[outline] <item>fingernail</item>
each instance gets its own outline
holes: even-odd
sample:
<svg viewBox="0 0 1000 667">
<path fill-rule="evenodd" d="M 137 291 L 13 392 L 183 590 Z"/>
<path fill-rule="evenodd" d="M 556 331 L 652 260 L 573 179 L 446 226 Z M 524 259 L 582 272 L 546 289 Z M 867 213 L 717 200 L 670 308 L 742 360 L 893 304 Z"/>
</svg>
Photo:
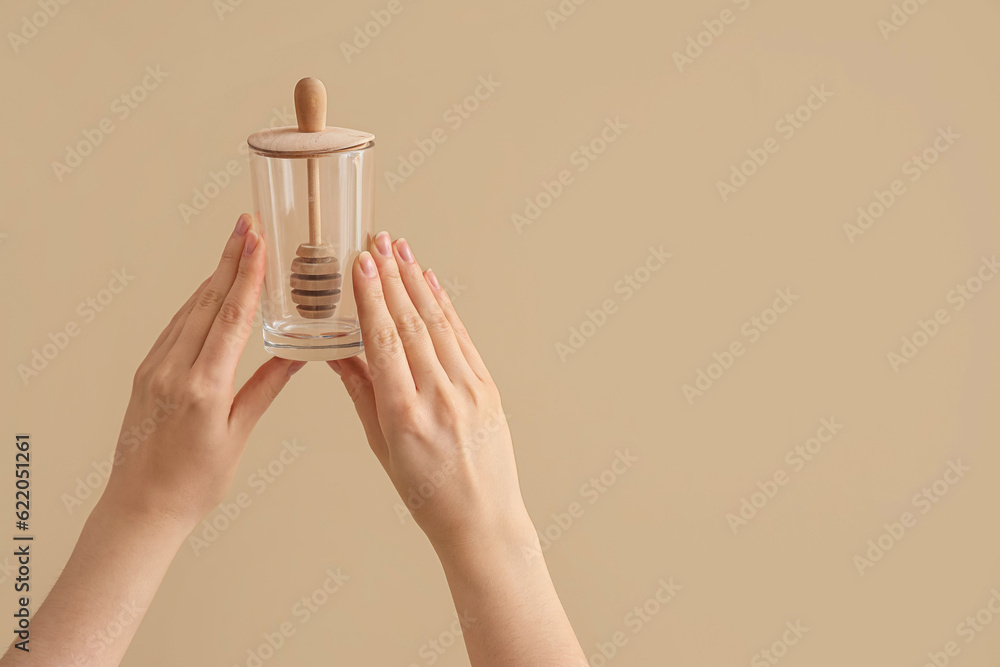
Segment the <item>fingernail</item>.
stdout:
<svg viewBox="0 0 1000 667">
<path fill-rule="evenodd" d="M 339 360 L 331 360 L 327 362 L 331 369 L 339 376 L 342 372 L 342 368 L 341 364 Z"/>
<path fill-rule="evenodd" d="M 250 226 L 250 217 L 246 214 L 242 214 L 237 221 L 236 226 L 234 232 L 236 236 L 241 236 L 245 235 L 248 230 Z"/>
<path fill-rule="evenodd" d="M 250 232 L 247 236 L 245 243 L 244 250 L 244 256 L 251 256 L 258 244 L 259 237 L 256 232 Z"/>
<path fill-rule="evenodd" d="M 307 361 L 296 361 L 288 366 L 287 373 L 289 378 L 300 370 L 306 365 Z"/>
<path fill-rule="evenodd" d="M 427 269 L 426 274 L 429 282 L 433 288 L 440 290 L 441 287 L 432 269 Z"/>
<path fill-rule="evenodd" d="M 373 259 L 371 255 L 368 251 L 363 251 L 359 257 L 361 268 L 365 276 L 372 278 L 377 275 L 377 270 Z"/>
<path fill-rule="evenodd" d="M 410 247 L 405 239 L 399 239 L 396 243 L 399 254 L 402 260 L 409 263 L 414 263 L 414 257 Z"/>
<path fill-rule="evenodd" d="M 392 253 L 391 248 L 391 243 L 389 235 L 385 232 L 380 232 L 375 238 L 375 245 L 380 254 L 387 257 L 391 256 Z"/>
</svg>

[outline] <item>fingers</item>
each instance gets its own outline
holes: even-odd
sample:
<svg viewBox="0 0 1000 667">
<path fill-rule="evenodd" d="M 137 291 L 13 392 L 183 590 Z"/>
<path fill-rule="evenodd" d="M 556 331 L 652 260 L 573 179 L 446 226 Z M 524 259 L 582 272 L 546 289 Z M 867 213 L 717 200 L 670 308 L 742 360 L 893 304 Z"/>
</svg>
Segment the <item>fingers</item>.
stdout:
<svg viewBox="0 0 1000 667">
<path fill-rule="evenodd" d="M 170 352 L 181 364 L 190 367 L 199 356 L 209 332 L 230 289 L 236 276 L 250 228 L 251 217 L 247 214 L 242 214 L 239 219 L 233 232 L 226 244 L 217 269 L 194 303 L 177 340 Z"/>
<path fill-rule="evenodd" d="M 465 327 L 458 315 L 447 293 L 440 285 L 433 271 L 429 268 L 424 274 L 426 281 L 452 327 L 459 345 L 470 367 L 479 379 L 486 383 L 492 381 L 488 370 Z"/>
<path fill-rule="evenodd" d="M 393 245 L 396 261 L 402 281 L 410 300 L 424 323 L 431 340 L 439 362 L 453 383 L 465 382 L 474 375 L 466 359 L 448 319 L 426 281 L 411 249 L 406 240 L 398 239 Z"/>
<path fill-rule="evenodd" d="M 383 466 L 387 468 L 389 458 L 388 447 L 378 417 L 377 407 L 368 366 L 363 360 L 356 356 L 326 363 L 340 376 L 356 408 L 372 450 Z"/>
<path fill-rule="evenodd" d="M 260 418 L 280 392 L 293 374 L 302 368 L 306 362 L 302 361 L 292 361 L 275 357 L 264 363 L 244 385 L 234 398 L 229 418 L 230 429 L 248 435 Z"/>
<path fill-rule="evenodd" d="M 366 251 L 360 254 L 353 265 L 353 279 L 355 296 L 362 333 L 374 394 L 379 405 L 388 407 L 404 405 L 412 401 L 416 393 L 415 386 L 399 334 L 387 308 L 377 267 L 370 253 Z"/>
<path fill-rule="evenodd" d="M 415 307 L 403 283 L 390 238 L 386 232 L 377 233 L 373 243 L 374 249 L 373 254 L 377 268 L 386 306 L 397 331 L 417 389 L 447 381 L 447 376 L 438 358 L 425 322 Z"/>
<path fill-rule="evenodd" d="M 193 367 L 205 376 L 216 380 L 233 382 L 238 364 L 252 330 L 252 323 L 264 275 L 266 260 L 265 244 L 255 232 L 249 231 L 246 239 L 233 283 L 220 306 L 196 361 Z"/>
<path fill-rule="evenodd" d="M 150 361 L 155 357 L 159 356 L 160 350 L 169 350 L 170 346 L 166 343 L 179 328 L 178 323 L 183 321 L 186 317 L 192 305 L 202 290 L 208 283 L 211 277 L 209 277 L 201 283 L 177 312 L 173 316 L 169 323 L 163 330 L 155 341 L 145 359 L 145 361 Z"/>
</svg>

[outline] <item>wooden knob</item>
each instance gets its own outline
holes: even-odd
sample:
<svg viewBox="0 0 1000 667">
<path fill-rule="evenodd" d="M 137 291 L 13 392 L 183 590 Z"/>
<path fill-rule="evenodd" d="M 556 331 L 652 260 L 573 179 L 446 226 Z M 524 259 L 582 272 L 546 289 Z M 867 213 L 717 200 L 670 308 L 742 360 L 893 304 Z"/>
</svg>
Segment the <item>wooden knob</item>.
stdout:
<svg viewBox="0 0 1000 667">
<path fill-rule="evenodd" d="M 327 96 L 325 88 L 321 81 L 312 77 L 307 77 L 298 81 L 294 91 L 294 102 L 299 132 L 319 132 L 325 129 L 327 112 Z"/>
<path fill-rule="evenodd" d="M 332 316 L 341 297 L 342 276 L 339 271 L 341 266 L 330 245 L 321 245 L 301 244 L 296 252 L 297 258 L 292 262 L 291 287 L 291 297 L 300 315 L 310 319 L 324 319 Z"/>
</svg>

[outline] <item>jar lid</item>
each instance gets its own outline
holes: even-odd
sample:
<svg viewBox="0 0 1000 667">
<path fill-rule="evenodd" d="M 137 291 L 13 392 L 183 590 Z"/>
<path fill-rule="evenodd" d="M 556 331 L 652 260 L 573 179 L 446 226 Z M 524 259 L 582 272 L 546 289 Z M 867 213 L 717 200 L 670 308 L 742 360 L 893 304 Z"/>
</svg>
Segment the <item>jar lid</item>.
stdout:
<svg viewBox="0 0 1000 667">
<path fill-rule="evenodd" d="M 251 148 L 263 153 L 288 155 L 290 157 L 313 154 L 339 152 L 362 147 L 374 141 L 375 135 L 358 130 L 336 127 L 327 127 L 317 132 L 300 132 L 298 128 L 289 126 L 264 130 L 251 134 L 248 138 L 248 144 Z"/>
<path fill-rule="evenodd" d="M 251 134 L 248 138 L 248 145 L 256 151 L 274 156 L 299 157 L 344 151 L 364 147 L 373 142 L 375 137 L 370 133 L 344 128 L 326 126 L 326 115 L 327 99 L 325 87 L 317 78 L 305 77 L 298 82 L 294 91 L 297 127 L 284 127 L 264 130 Z"/>
</svg>

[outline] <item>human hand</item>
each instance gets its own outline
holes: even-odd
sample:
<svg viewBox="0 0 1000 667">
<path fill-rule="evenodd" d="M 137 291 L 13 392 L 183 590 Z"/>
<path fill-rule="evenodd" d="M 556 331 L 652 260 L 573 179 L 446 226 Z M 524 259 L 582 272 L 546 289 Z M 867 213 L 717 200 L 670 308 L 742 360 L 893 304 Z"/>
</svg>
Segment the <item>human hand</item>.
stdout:
<svg viewBox="0 0 1000 667">
<path fill-rule="evenodd" d="M 353 280 L 367 361 L 353 357 L 327 363 L 340 375 L 353 400 L 372 449 L 416 521 L 439 552 L 511 537 L 508 544 L 536 538 L 521 497 L 511 439 L 497 388 L 448 297 L 431 270 L 423 273 L 405 239 L 393 243 L 384 231 L 374 238 L 371 252 L 362 252 L 353 265 Z"/>
<path fill-rule="evenodd" d="M 148 518 L 179 520 L 182 526 L 191 528 L 223 499 L 230 486 L 247 439 L 255 424 L 294 372 L 305 363 L 273 358 L 263 364 L 239 392 L 235 393 L 235 371 L 250 334 L 266 263 L 264 241 L 251 228 L 252 217 L 243 213 L 226 244 L 219 265 L 173 317 L 135 373 L 133 388 L 116 451 L 113 470 L 102 502 Z"/>
</svg>

